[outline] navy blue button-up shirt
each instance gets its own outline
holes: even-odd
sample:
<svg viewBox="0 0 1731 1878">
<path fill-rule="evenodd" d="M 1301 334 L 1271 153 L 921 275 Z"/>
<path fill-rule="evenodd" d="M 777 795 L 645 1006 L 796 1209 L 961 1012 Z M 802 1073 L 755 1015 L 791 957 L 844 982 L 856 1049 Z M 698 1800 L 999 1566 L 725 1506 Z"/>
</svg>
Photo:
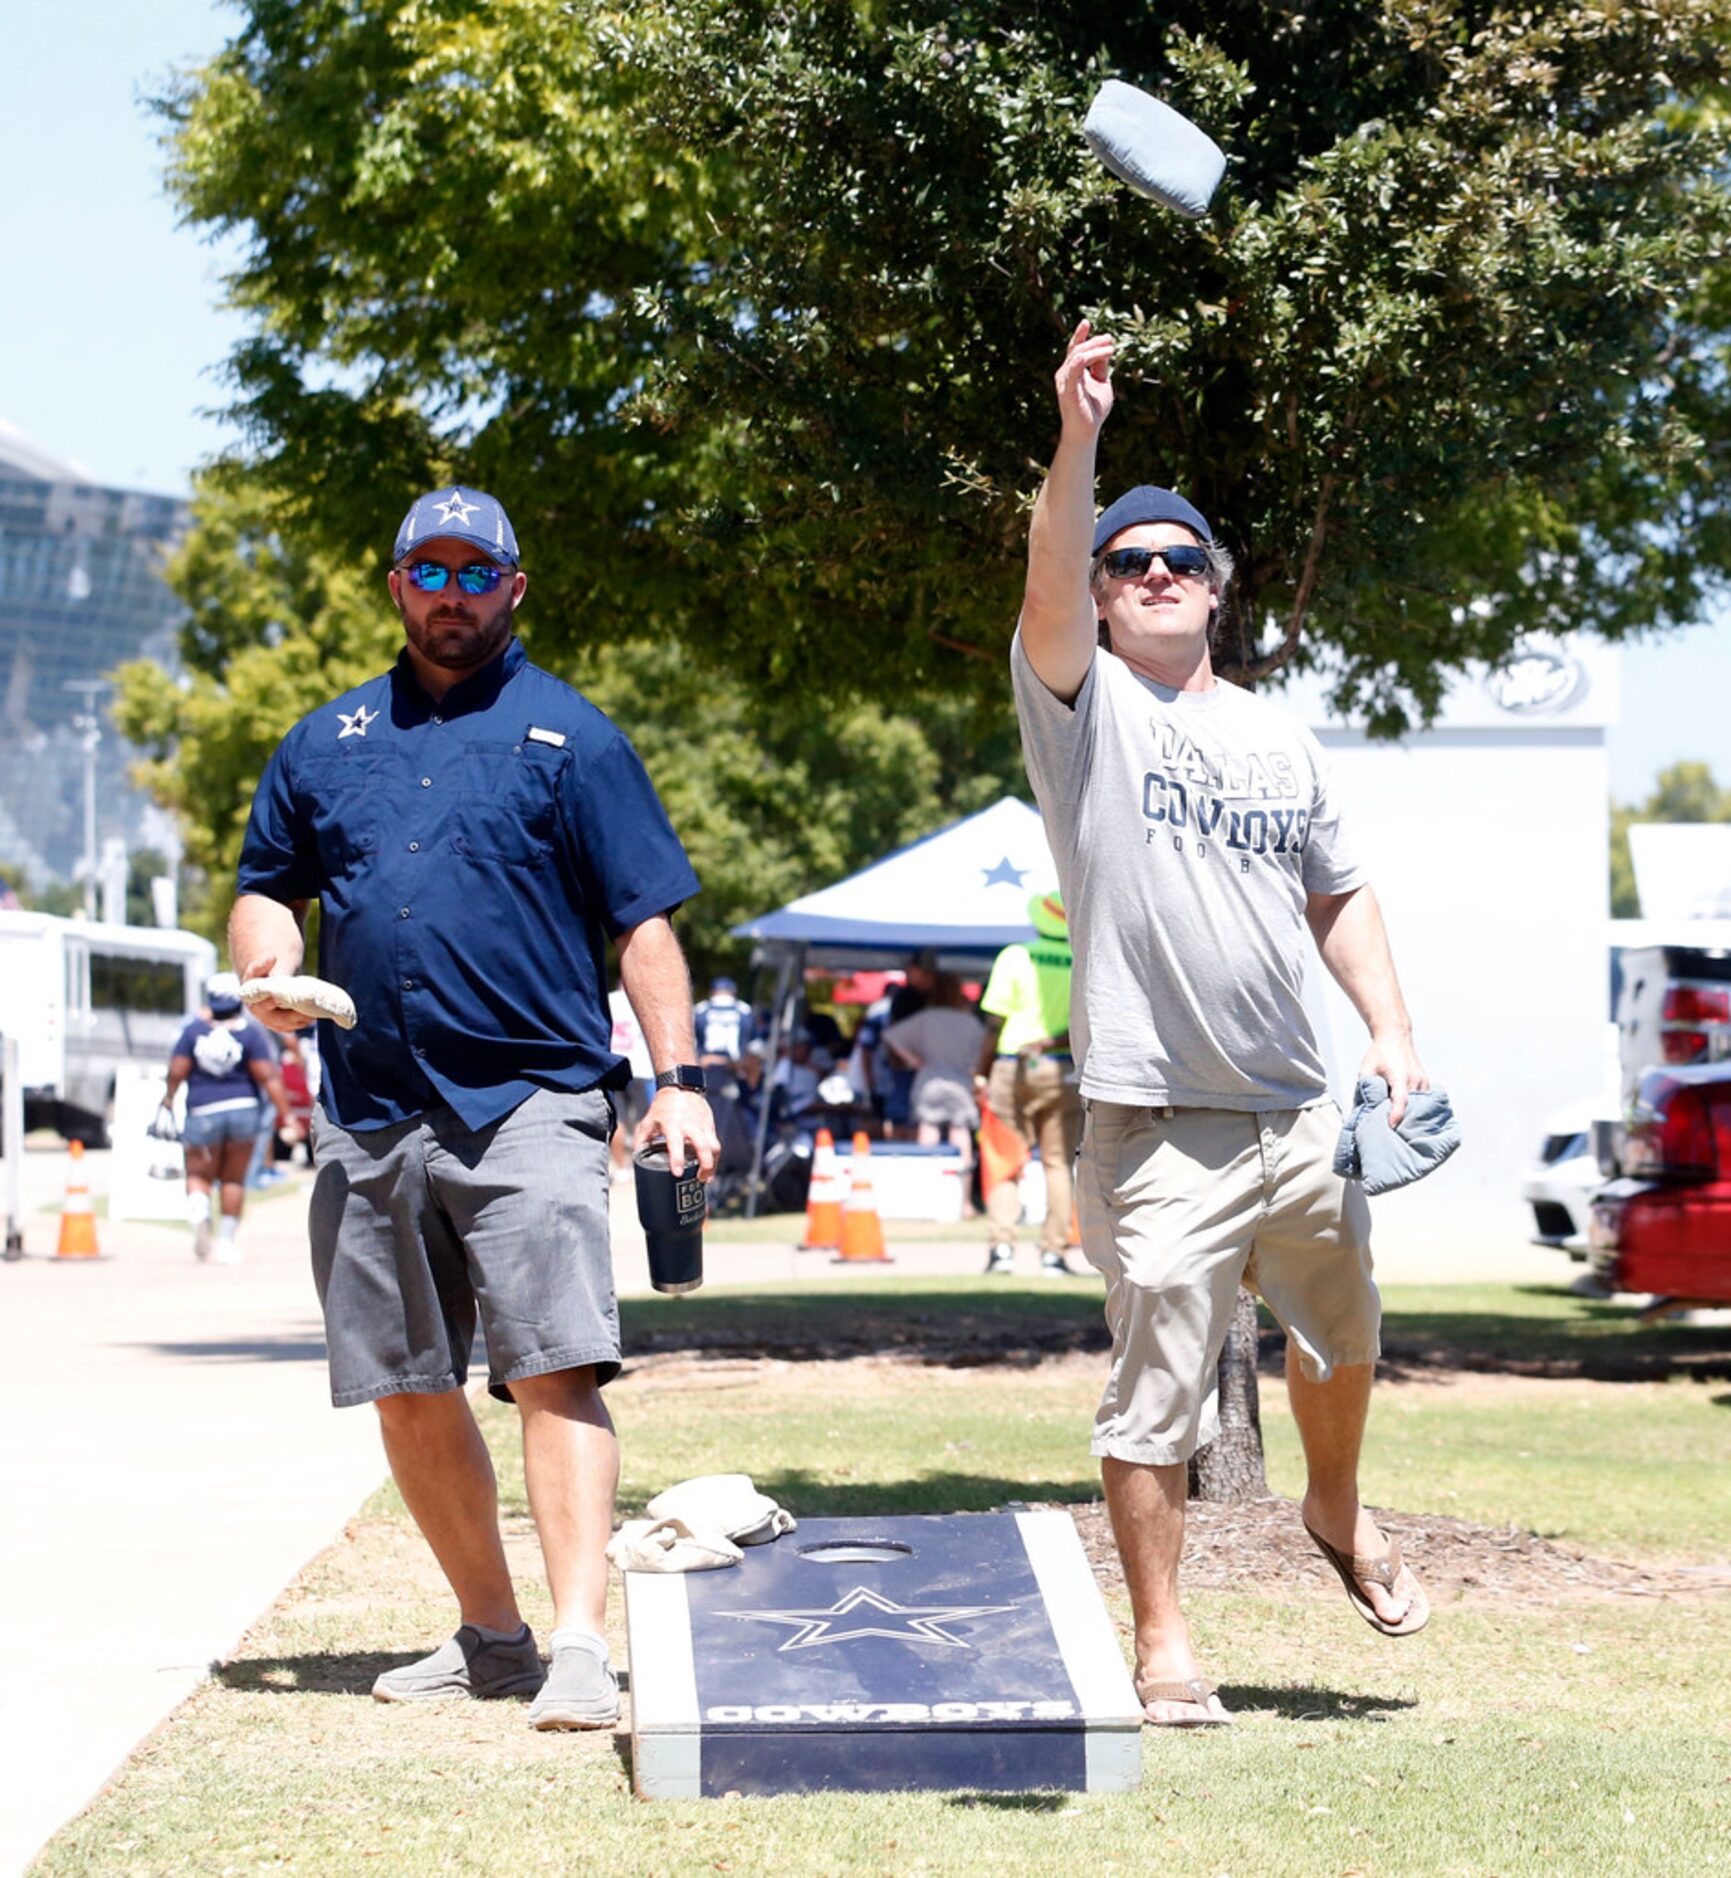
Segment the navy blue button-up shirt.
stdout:
<svg viewBox="0 0 1731 1878">
<path fill-rule="evenodd" d="M 514 637 L 500 657 L 433 702 L 401 656 L 395 668 L 302 718 L 274 753 L 256 792 L 239 868 L 238 889 L 283 901 L 320 900 L 319 973 L 351 992 L 359 1017 L 352 1032 L 320 1021 L 324 1108 L 343 1126 L 360 1131 L 388 1126 L 446 1102 L 474 1129 L 498 1120 L 536 1090 L 619 1086 L 628 1072 L 609 1046 L 605 941 L 680 905 L 699 885 L 642 765 L 621 730 L 572 688 L 532 665 Z"/>
</svg>

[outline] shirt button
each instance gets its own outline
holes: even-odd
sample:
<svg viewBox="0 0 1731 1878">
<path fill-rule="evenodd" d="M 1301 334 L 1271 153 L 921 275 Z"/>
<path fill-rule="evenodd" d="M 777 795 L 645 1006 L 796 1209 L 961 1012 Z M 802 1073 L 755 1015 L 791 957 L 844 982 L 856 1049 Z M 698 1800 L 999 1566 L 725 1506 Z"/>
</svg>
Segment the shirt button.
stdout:
<svg viewBox="0 0 1731 1878">
<path fill-rule="evenodd" d="M 431 778 L 424 776 L 421 780 L 421 786 L 424 788 L 431 786 Z"/>
<path fill-rule="evenodd" d="M 432 724 L 436 726 L 441 726 L 444 721 L 441 715 L 434 714 L 431 719 Z"/>
<path fill-rule="evenodd" d="M 419 1058 L 425 1058 L 426 1054 L 425 1048 L 421 1047 L 416 1047 L 414 1053 Z"/>
<path fill-rule="evenodd" d="M 410 841 L 407 848 L 411 852 L 419 852 L 420 845 L 418 841 Z"/>
<path fill-rule="evenodd" d="M 402 989 L 405 991 L 412 991 L 415 987 L 415 981 L 411 978 L 407 978 L 402 981 Z"/>
<path fill-rule="evenodd" d="M 405 906 L 400 909 L 400 917 L 407 920 L 411 915 L 411 909 Z"/>
</svg>

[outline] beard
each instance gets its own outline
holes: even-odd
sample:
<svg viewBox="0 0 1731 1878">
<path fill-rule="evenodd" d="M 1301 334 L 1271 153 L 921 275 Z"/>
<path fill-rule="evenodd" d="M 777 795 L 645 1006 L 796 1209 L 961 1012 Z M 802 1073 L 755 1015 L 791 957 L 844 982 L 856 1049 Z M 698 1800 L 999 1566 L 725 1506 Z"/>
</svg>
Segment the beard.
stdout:
<svg viewBox="0 0 1731 1878">
<path fill-rule="evenodd" d="M 431 666 L 454 673 L 470 673 L 487 664 L 503 650 L 511 637 L 514 606 L 508 581 L 492 596 L 464 596 L 453 581 L 422 619 L 415 619 L 406 605 L 398 604 L 408 641 Z"/>
</svg>

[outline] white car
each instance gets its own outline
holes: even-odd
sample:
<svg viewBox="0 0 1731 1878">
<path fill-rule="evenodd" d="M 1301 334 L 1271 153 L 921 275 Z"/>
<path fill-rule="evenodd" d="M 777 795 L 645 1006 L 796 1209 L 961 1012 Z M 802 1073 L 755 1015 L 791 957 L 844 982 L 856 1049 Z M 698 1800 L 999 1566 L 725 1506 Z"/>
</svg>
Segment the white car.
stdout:
<svg viewBox="0 0 1731 1878">
<path fill-rule="evenodd" d="M 1587 1257 L 1592 1195 L 1605 1183 L 1592 1142 L 1593 1122 L 1616 1119 L 1616 1107 L 1607 1097 L 1572 1103 L 1549 1117 L 1537 1163 L 1521 1188 L 1521 1197 L 1534 1209 L 1534 1242 L 1564 1250 L 1576 1261 Z"/>
</svg>

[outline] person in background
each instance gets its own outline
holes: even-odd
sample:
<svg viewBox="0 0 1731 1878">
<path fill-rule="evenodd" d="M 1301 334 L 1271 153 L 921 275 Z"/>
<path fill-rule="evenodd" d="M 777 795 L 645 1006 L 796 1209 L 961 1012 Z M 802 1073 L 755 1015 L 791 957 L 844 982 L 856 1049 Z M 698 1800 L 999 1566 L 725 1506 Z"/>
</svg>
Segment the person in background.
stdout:
<svg viewBox="0 0 1731 1878">
<path fill-rule="evenodd" d="M 1083 1109 L 1070 1047 L 1069 1020 L 1072 956 L 1062 898 L 1056 891 L 1031 897 L 1028 911 L 1037 935 L 1035 944 L 1015 943 L 999 951 L 979 1006 L 986 1027 L 975 1081 L 976 1094 L 1029 1148 L 1037 1150 L 1045 1177 L 1046 1212 L 1041 1235 L 1041 1271 L 1049 1276 L 1077 1276 L 1065 1259 L 1072 1213 L 1072 1169 L 1082 1132 Z M 986 1205 L 995 1231 L 986 1266 L 987 1273 L 1011 1272 L 1021 1200 L 1015 1183 L 1006 1179 L 993 1188 Z"/>
<path fill-rule="evenodd" d="M 238 1264 L 237 1228 L 244 1208 L 247 1173 L 265 1102 L 275 1111 L 275 1125 L 287 1138 L 294 1133 L 288 1098 L 272 1049 L 261 1028 L 246 1017 L 235 973 L 216 973 L 204 987 L 209 1016 L 197 1015 L 184 1026 L 172 1052 L 161 1110 L 151 1132 L 173 1138 L 172 1106 L 183 1085 L 186 1091 L 186 1121 L 179 1131 L 184 1153 L 188 1220 L 193 1229 L 195 1257 L 221 1264 Z M 213 1228 L 213 1195 L 221 1207 Z"/>
<path fill-rule="evenodd" d="M 719 976 L 712 981 L 709 997 L 694 1006 L 694 1025 L 699 1062 L 711 1075 L 711 1089 L 734 1083 L 738 1063 L 752 1037 L 754 1020 L 751 1006 L 738 997 L 736 983 L 731 977 Z"/>
<path fill-rule="evenodd" d="M 935 974 L 927 1004 L 915 1014 L 887 1027 L 883 1042 L 914 1074 L 909 1104 L 920 1146 L 935 1146 L 947 1139 L 962 1155 L 965 1194 L 970 1191 L 973 1160 L 973 1132 L 980 1120 L 973 1092 L 973 1078 L 985 1028 L 968 1005 L 960 981 L 951 974 Z M 971 1203 L 964 1203 L 964 1218 L 972 1213 Z"/>
<path fill-rule="evenodd" d="M 904 982 L 891 993 L 887 1015 L 882 1031 L 915 1015 L 927 1004 L 936 977 L 934 953 L 922 952 L 911 958 L 904 971 Z M 889 1078 L 883 1109 L 886 1134 L 891 1139 L 911 1139 L 917 1133 L 911 1110 L 911 1098 L 915 1072 L 890 1051 L 883 1054 Z"/>
</svg>

